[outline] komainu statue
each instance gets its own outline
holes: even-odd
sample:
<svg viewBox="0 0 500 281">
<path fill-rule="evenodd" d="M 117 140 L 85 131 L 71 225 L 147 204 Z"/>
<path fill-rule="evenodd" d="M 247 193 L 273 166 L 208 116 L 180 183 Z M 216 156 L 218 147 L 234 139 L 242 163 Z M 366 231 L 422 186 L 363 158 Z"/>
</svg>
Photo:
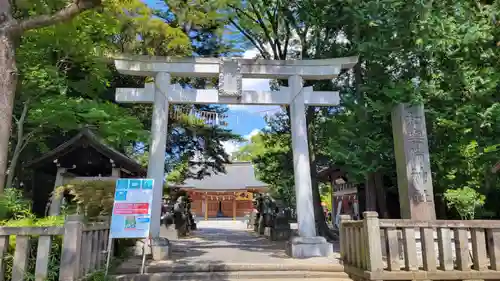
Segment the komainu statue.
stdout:
<svg viewBox="0 0 500 281">
<path fill-rule="evenodd" d="M 274 214 L 275 204 L 274 199 L 268 194 L 262 195 L 261 208 L 259 219 L 259 224 L 258 233 L 260 234 L 264 234 L 266 226 L 267 227 L 268 227 L 272 226 L 273 222 L 273 218 Z"/>
<path fill-rule="evenodd" d="M 187 236 L 188 230 L 189 232 L 188 223 L 188 217 L 186 205 L 187 205 L 186 198 L 185 196 L 179 196 L 176 201 L 174 205 L 174 219 L 175 229 L 177 230 L 178 234 L 179 237 L 183 237 Z"/>
<path fill-rule="evenodd" d="M 257 193 L 252 201 L 252 202 L 256 211 L 257 212 L 252 211 L 251 216 L 249 221 L 251 225 L 255 232 L 258 232 L 259 226 L 259 221 L 261 213 L 262 199 L 262 195 Z"/>
<path fill-rule="evenodd" d="M 272 240 L 288 240 L 291 235 L 291 231 L 290 224 L 291 214 L 290 209 L 286 207 L 284 203 L 280 200 L 274 200 L 274 211 L 272 217 L 272 222 L 269 227 L 265 228 L 264 234 Z"/>
<path fill-rule="evenodd" d="M 190 197 L 188 195 L 186 198 L 187 202 L 186 205 L 187 217 L 188 231 L 197 229 L 197 226 L 195 221 L 194 216 L 191 211 L 191 205 L 192 201 Z"/>
<path fill-rule="evenodd" d="M 177 237 L 184 237 L 188 235 L 191 230 L 196 230 L 196 225 L 194 217 L 191 211 L 191 200 L 186 192 L 178 189 L 172 189 L 169 195 L 169 198 L 164 200 L 162 208 L 162 212 L 161 223 L 167 228 L 173 224 L 177 233 Z"/>
<path fill-rule="evenodd" d="M 174 207 L 174 203 L 172 200 L 168 199 L 165 199 L 163 200 L 162 209 L 161 224 L 167 227 L 173 224 L 174 222 L 174 215 L 173 211 Z"/>
</svg>

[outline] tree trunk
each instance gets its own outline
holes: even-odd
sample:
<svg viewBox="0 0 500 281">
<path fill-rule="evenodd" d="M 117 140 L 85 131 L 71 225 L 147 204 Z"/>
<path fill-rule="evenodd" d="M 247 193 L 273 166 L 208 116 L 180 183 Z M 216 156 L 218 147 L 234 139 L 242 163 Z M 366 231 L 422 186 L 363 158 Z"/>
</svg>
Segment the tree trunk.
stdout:
<svg viewBox="0 0 500 281">
<path fill-rule="evenodd" d="M 384 218 L 385 219 L 389 218 L 389 216 L 387 208 L 386 191 L 384 187 L 383 180 L 383 174 L 380 172 L 376 172 L 374 173 L 373 174 L 373 182 L 375 187 L 376 197 L 379 215 L 380 218 Z"/>
<path fill-rule="evenodd" d="M 308 132 L 310 163 L 311 184 L 312 188 L 312 195 L 316 226 L 317 230 L 317 235 L 323 236 L 329 240 L 337 240 L 338 236 L 329 228 L 326 222 L 326 218 L 321 203 L 321 199 L 317 177 L 316 157 L 314 149 L 315 145 L 314 132 L 314 126 L 313 122 L 314 118 L 314 107 L 308 107 L 306 115 L 306 123 Z"/>
<path fill-rule="evenodd" d="M 374 174 L 369 172 L 366 176 L 365 191 L 365 207 L 366 211 L 377 211 L 376 204 L 376 198 L 377 196 L 374 181 Z"/>
<path fill-rule="evenodd" d="M 17 135 L 17 140 L 15 148 L 12 154 L 12 158 L 10 162 L 10 165 L 8 169 L 8 174 L 6 182 L 5 187 L 8 188 L 12 187 L 12 185 L 18 161 L 19 161 L 19 157 L 24 147 L 25 141 L 24 129 L 24 125 L 28 111 L 29 105 L 29 101 L 26 101 L 24 104 L 22 113 L 16 123 Z"/>
<path fill-rule="evenodd" d="M 0 31 L 0 193 L 3 193 L 3 191 L 5 184 L 8 161 L 9 141 L 11 133 L 13 106 L 16 90 L 18 76 L 15 58 L 15 40 L 5 29 Z M 3 11 L 0 11 L 0 16 Z"/>
</svg>

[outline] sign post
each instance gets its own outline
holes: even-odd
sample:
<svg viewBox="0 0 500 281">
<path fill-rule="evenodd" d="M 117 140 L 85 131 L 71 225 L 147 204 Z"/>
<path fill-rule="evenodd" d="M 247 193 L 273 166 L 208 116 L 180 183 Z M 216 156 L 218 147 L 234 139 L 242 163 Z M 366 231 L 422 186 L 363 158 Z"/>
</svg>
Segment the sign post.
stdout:
<svg viewBox="0 0 500 281">
<path fill-rule="evenodd" d="M 108 272 L 111 254 L 112 244 L 112 239 L 127 238 L 145 238 L 143 248 L 143 262 L 145 258 L 146 239 L 150 237 L 151 216 L 153 195 L 153 189 L 154 179 L 117 179 L 115 188 L 114 201 L 110 227 L 106 268 L 106 276 Z M 141 273 L 144 273 L 144 261 L 141 268 Z"/>
</svg>

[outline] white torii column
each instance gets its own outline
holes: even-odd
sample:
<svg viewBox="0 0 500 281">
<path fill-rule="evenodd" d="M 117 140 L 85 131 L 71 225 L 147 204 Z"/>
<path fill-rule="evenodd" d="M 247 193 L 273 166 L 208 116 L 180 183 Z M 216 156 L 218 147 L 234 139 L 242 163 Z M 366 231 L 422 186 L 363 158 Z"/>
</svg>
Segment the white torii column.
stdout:
<svg viewBox="0 0 500 281">
<path fill-rule="evenodd" d="M 291 238 L 288 251 L 291 256 L 300 258 L 326 256 L 333 254 L 333 248 L 331 244 L 327 242 L 325 238 L 317 235 L 316 229 L 312 191 L 308 137 L 306 121 L 306 103 L 304 91 L 311 92 L 311 87 L 304 88 L 302 77 L 295 75 L 288 78 L 289 89 L 291 93 L 290 110 L 290 116 L 294 177 L 296 199 L 297 217 L 299 236 Z M 329 98 L 325 105 L 338 105 L 338 100 L 334 101 Z"/>
<path fill-rule="evenodd" d="M 151 128 L 151 145 L 149 151 L 148 166 L 147 177 L 154 179 L 150 229 L 150 233 L 152 237 L 160 237 L 161 215 L 161 209 L 163 193 L 163 188 L 165 176 L 165 155 L 167 138 L 168 118 L 168 113 L 169 107 L 166 90 L 170 85 L 171 76 L 167 73 L 161 72 L 156 74 L 155 81 L 152 123 Z"/>
<path fill-rule="evenodd" d="M 293 96 L 290 105 L 290 116 L 291 134 L 294 174 L 297 213 L 298 221 L 298 229 L 300 237 L 312 237 L 316 236 L 315 221 L 312 196 L 312 186 L 310 170 L 310 158 L 308 145 L 308 138 L 306 122 L 306 106 L 304 102 L 304 96 L 302 84 L 303 82 L 301 76 L 291 76 L 288 80 L 290 90 Z"/>
</svg>

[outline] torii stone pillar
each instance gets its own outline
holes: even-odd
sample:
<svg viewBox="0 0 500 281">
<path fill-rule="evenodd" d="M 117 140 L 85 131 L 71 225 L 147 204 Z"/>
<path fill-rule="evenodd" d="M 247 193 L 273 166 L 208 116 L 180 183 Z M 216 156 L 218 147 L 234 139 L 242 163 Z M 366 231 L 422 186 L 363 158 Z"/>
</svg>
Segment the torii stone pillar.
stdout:
<svg viewBox="0 0 500 281">
<path fill-rule="evenodd" d="M 303 61 L 282 61 L 235 59 L 209 59 L 205 58 L 173 59 L 162 57 L 132 56 L 115 59 L 116 69 L 123 74 L 146 76 L 155 76 L 155 83 L 147 83 L 144 89 L 133 89 L 119 88 L 116 92 L 117 102 L 154 103 L 154 110 L 152 128 L 152 141 L 149 160 L 148 177 L 155 179 L 151 224 L 151 237 L 160 237 L 160 211 L 164 177 L 164 171 L 168 108 L 169 103 L 206 104 L 243 104 L 266 105 L 289 105 L 291 110 L 291 128 L 299 236 L 292 239 L 289 244 L 289 253 L 294 257 L 303 257 L 326 256 L 332 253 L 333 247 L 322 237 L 318 237 L 316 233 L 309 162 L 309 156 L 305 112 L 306 106 L 330 106 L 339 104 L 339 92 L 325 92 L 313 91 L 312 87 L 302 87 L 303 79 L 313 80 L 334 79 L 342 69 L 351 69 L 357 62 L 357 57 Z M 279 91 L 245 91 L 241 90 L 242 78 L 289 79 L 289 87 L 280 87 Z M 219 77 L 219 89 L 185 89 L 178 85 L 170 85 L 170 75 L 181 77 Z"/>
</svg>

